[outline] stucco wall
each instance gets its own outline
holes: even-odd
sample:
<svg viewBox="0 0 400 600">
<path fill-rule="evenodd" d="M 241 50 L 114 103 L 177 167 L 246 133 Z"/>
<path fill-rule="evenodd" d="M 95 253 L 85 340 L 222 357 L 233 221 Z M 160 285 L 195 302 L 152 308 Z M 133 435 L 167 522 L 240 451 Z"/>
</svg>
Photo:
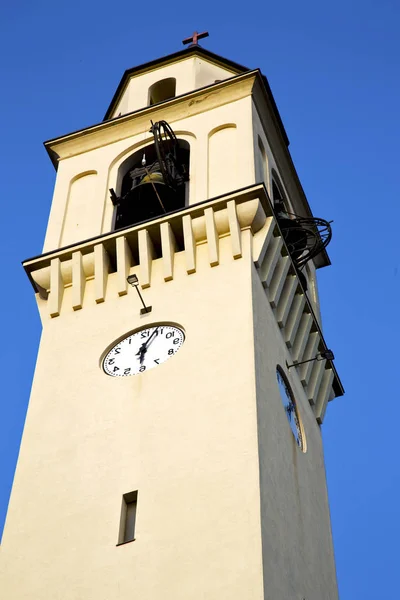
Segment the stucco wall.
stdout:
<svg viewBox="0 0 400 600">
<path fill-rule="evenodd" d="M 265 597 L 269 600 L 284 600 L 295 598 L 311 600 L 337 600 L 337 591 L 328 502 L 326 486 L 321 432 L 295 369 L 286 369 L 286 361 L 291 364 L 291 358 L 282 340 L 279 330 L 257 273 L 253 269 L 253 300 L 255 343 L 255 369 L 257 392 L 258 430 L 260 469 L 261 508 Z M 304 429 L 306 451 L 302 453 L 294 438 L 280 397 L 276 375 L 276 368 L 278 364 L 282 367 L 288 378 L 296 399 L 300 418 Z"/>
<path fill-rule="evenodd" d="M 43 309 L 44 328 L 19 461 L 3 541 L 1 568 L 4 573 L 0 586 L 7 600 L 129 599 L 136 596 L 145 599 L 230 598 L 257 600 L 263 599 L 259 489 L 249 243 L 244 249 L 244 258 L 234 261 L 228 237 L 220 240 L 220 266 L 211 269 L 205 244 L 197 248 L 197 273 L 188 276 L 180 253 L 175 256 L 175 279 L 165 284 L 160 259 L 153 262 L 152 287 L 144 293 L 154 312 L 140 318 L 138 299 L 132 287 L 127 296 L 117 297 L 114 274 L 109 275 L 105 302 L 91 307 L 92 281 L 86 283 L 85 310 L 74 312 L 66 299 L 64 311 L 58 319 L 49 319 L 45 301 L 38 300 Z M 121 379 L 105 376 L 99 365 L 101 355 L 113 340 L 137 327 L 160 321 L 176 322 L 186 330 L 185 345 L 174 358 L 143 375 Z M 116 548 L 122 494 L 138 489 L 136 541 Z"/>
<path fill-rule="evenodd" d="M 125 271 L 115 264 L 100 242 L 92 252 L 95 264 L 88 269 L 89 254 L 57 257 L 45 268 L 49 300 L 38 299 L 44 329 L 21 449 L 1 550 L 2 589 L 7 600 L 56 600 L 165 599 L 316 600 L 337 598 L 320 432 L 297 375 L 290 372 L 307 438 L 307 453 L 301 453 L 294 442 L 276 386 L 276 363 L 283 365 L 288 355 L 250 253 L 254 214 L 240 232 L 235 208 L 214 214 L 213 210 L 189 222 L 187 257 L 165 243 L 163 258 L 151 257 L 151 239 L 144 250 L 130 249 L 142 265 L 126 267 L 140 276 L 146 301 L 154 310 L 140 318 L 138 297 L 131 287 L 126 295 Z M 61 149 L 57 180 L 44 248 L 45 252 L 111 231 L 114 212 L 108 189 L 117 186 L 119 167 L 128 156 L 149 143 L 150 118 L 168 120 L 178 137 L 190 143 L 189 205 L 254 184 L 259 137 L 265 149 L 266 170 L 257 167 L 269 187 L 277 153 L 270 150 L 271 139 L 252 104 L 250 79 L 244 80 L 231 84 L 134 116 L 119 119 L 54 144 L 54 153 Z M 121 379 L 105 376 L 100 367 L 101 356 L 113 341 L 139 327 L 165 321 L 183 326 L 187 339 L 175 358 L 140 376 Z M 117 547 L 122 495 L 138 489 L 136 541 Z M 143 107 L 145 89 L 160 78 L 177 75 L 170 67 L 143 75 L 140 94 L 134 78 L 128 84 L 124 110 Z M 192 73 L 182 72 L 189 91 L 200 82 L 197 63 L 187 64 Z M 217 75 L 218 67 L 201 72 L 206 79 Z M 285 186 L 288 170 L 280 161 Z M 267 250 L 265 234 L 258 251 Z M 199 230 L 193 238 L 192 226 L 195 221 Z M 260 267 L 269 264 L 269 253 Z"/>
</svg>

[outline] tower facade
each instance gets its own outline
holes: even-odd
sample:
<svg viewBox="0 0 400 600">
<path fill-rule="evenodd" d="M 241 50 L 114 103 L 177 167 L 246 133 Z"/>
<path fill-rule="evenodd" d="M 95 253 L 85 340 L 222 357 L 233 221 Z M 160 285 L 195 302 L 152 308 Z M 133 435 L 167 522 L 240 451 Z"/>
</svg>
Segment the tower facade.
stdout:
<svg viewBox="0 0 400 600">
<path fill-rule="evenodd" d="M 334 600 L 337 592 L 320 428 L 328 401 L 344 392 L 322 335 L 315 270 L 330 263 L 325 247 L 329 237 L 324 222 L 314 219 L 288 152 L 288 141 L 267 81 L 258 70 L 250 70 L 196 46 L 125 72 L 103 122 L 45 143 L 58 172 L 43 253 L 23 263 L 36 294 L 43 330 L 30 401 L 1 549 L 0 589 L 7 600 L 63 600 L 156 599 Z"/>
</svg>

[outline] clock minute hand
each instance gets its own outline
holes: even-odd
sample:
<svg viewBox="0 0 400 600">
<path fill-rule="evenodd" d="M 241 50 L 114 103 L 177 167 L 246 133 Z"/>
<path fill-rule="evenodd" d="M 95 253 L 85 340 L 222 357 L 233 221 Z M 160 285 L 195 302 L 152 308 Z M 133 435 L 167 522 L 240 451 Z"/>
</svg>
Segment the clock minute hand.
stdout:
<svg viewBox="0 0 400 600">
<path fill-rule="evenodd" d="M 148 347 L 158 333 L 158 326 L 156 329 L 148 339 L 141 346 L 135 356 L 139 356 L 140 363 L 142 364 L 144 360 L 144 357 Z"/>
<path fill-rule="evenodd" d="M 155 337 L 158 333 L 159 326 L 155 330 L 145 343 L 144 346 L 146 352 L 147 350 L 147 349 Z"/>
</svg>

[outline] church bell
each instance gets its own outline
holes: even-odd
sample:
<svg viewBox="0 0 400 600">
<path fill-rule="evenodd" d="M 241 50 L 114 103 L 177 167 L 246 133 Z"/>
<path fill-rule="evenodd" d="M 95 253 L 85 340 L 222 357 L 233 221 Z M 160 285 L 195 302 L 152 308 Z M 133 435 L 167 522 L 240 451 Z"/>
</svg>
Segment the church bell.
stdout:
<svg viewBox="0 0 400 600">
<path fill-rule="evenodd" d="M 185 202 L 185 188 L 184 184 L 188 179 L 188 162 L 173 131 L 165 121 L 153 123 L 150 130 L 154 137 L 154 144 L 146 148 L 144 153 L 132 164 L 133 168 L 124 176 L 121 195 L 118 197 L 113 190 L 110 190 L 113 203 L 117 208 L 115 230 L 183 208 Z"/>
</svg>

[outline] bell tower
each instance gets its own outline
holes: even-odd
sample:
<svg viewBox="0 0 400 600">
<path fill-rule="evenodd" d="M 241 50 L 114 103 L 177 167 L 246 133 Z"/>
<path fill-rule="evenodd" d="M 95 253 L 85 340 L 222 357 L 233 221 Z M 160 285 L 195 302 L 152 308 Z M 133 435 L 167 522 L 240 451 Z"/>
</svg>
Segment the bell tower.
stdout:
<svg viewBox="0 0 400 600">
<path fill-rule="evenodd" d="M 344 392 L 322 333 L 316 271 L 330 264 L 326 248 L 332 234 L 329 222 L 313 216 L 289 153 L 287 137 L 267 80 L 258 69 L 250 70 L 200 47 L 196 41 L 206 34 L 195 34 L 185 50 L 125 71 L 102 123 L 47 141 L 45 146 L 58 173 L 43 251 L 23 263 L 35 293 L 43 329 L 24 433 L 4 532 L 0 558 L 0 589 L 6 600 L 131 600 L 222 600 L 336 600 L 337 590 L 320 427 L 329 401 Z"/>
</svg>

